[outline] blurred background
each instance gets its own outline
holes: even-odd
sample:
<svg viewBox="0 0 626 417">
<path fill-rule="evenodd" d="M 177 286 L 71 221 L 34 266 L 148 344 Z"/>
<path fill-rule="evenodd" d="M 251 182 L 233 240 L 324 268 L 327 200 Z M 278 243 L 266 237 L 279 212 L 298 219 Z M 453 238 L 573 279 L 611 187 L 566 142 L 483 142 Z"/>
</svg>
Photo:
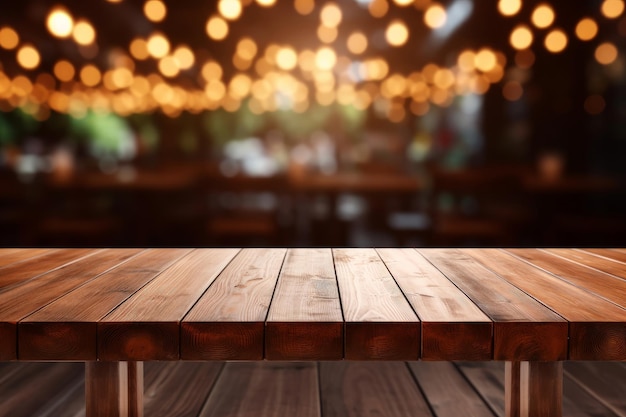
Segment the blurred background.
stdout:
<svg viewBox="0 0 626 417">
<path fill-rule="evenodd" d="M 3 3 L 0 15 L 0 246 L 192 246 L 199 245 L 320 246 L 625 246 L 626 239 L 626 19 L 623 0 L 538 1 L 534 0 L 91 0 L 23 0 Z"/>
</svg>

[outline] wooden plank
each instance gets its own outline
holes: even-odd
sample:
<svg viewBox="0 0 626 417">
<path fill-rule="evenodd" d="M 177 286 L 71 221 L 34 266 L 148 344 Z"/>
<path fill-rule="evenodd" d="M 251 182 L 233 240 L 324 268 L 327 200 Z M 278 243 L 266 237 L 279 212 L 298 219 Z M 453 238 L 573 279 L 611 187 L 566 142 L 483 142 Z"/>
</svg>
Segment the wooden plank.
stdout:
<svg viewBox="0 0 626 417">
<path fill-rule="evenodd" d="M 263 360 L 265 320 L 282 263 L 286 253 L 286 249 L 243 249 L 226 268 L 188 314 L 181 324 L 181 358 L 187 360 Z"/>
<path fill-rule="evenodd" d="M 546 252 L 556 255 L 574 262 L 618 277 L 623 279 L 626 278 L 626 263 L 617 260 L 595 255 L 587 251 L 572 249 L 547 249 Z"/>
<path fill-rule="evenodd" d="M 25 360 L 97 360 L 97 322 L 104 317 L 129 297 L 184 255 L 190 252 L 190 249 L 153 249 L 144 252 L 69 293 L 24 319 L 18 324 L 19 344 L 19 358 Z"/>
<path fill-rule="evenodd" d="M 54 249 L 0 249 L 0 267 L 4 267 L 11 264 L 24 261 L 42 255 L 51 253 L 55 251 Z M 0 269 L 0 275 L 2 272 Z"/>
<path fill-rule="evenodd" d="M 521 410 L 520 409 L 521 401 L 520 397 L 521 367 L 521 363 L 516 361 L 514 362 L 508 360 L 505 364 L 505 417 L 520 417 Z"/>
<path fill-rule="evenodd" d="M 607 274 L 600 271 L 558 256 L 554 252 L 532 249 L 509 249 L 506 251 L 529 263 L 537 267 L 555 275 L 564 280 L 582 288 L 592 292 L 622 307 L 626 308 L 626 280 L 613 276 Z"/>
<path fill-rule="evenodd" d="M 563 362 L 522 362 L 520 374 L 521 375 L 520 386 L 520 417 L 558 417 L 562 416 L 563 370 Z"/>
<path fill-rule="evenodd" d="M 626 263 L 626 252 L 622 251 L 618 249 L 596 248 L 587 248 L 581 249 L 585 252 L 594 254 L 594 255 L 609 259 L 618 262 Z"/>
<path fill-rule="evenodd" d="M 565 320 L 520 290 L 487 269 L 467 254 L 458 250 L 430 249 L 418 251 L 452 281 L 494 321 L 494 359 L 499 360 L 521 361 L 526 360 L 550 360 L 565 359 L 567 355 L 568 328 Z"/>
<path fill-rule="evenodd" d="M 420 351 L 420 322 L 375 250 L 371 249 L 333 249 L 333 255 L 345 322 L 345 359 L 354 360 L 418 360 Z"/>
<path fill-rule="evenodd" d="M 91 255 L 53 270 L 34 279 L 0 293 L 0 360 L 10 360 L 17 359 L 17 322 L 32 313 L 42 308 L 51 302 L 82 285 L 106 271 L 124 262 L 142 250 L 136 249 L 109 249 L 95 252 Z M 66 252 L 61 250 L 60 256 Z"/>
<path fill-rule="evenodd" d="M 179 362 L 152 362 L 146 363 L 146 381 L 144 397 L 145 416 L 152 417 L 167 417 L 171 416 L 182 417 L 197 417 L 201 410 L 223 366 L 222 362 Z M 155 373 L 155 378 L 148 380 L 149 373 Z"/>
<path fill-rule="evenodd" d="M 320 392 L 322 403 L 322 416 L 327 417 L 340 417 L 385 416 L 391 417 L 416 416 L 433 416 L 427 403 L 404 363 L 398 362 L 324 362 L 320 363 Z"/>
<path fill-rule="evenodd" d="M 569 359 L 576 360 L 626 360 L 626 312 L 618 306 L 522 261 L 510 254 L 497 249 L 467 249 L 463 252 L 469 254 L 488 268 L 544 304 L 569 321 Z"/>
<path fill-rule="evenodd" d="M 138 389 L 137 385 L 129 384 L 129 362 L 85 362 L 86 417 L 141 417 L 142 413 L 137 416 L 137 410 L 142 409 L 143 405 L 130 404 L 131 392 L 132 389 Z M 142 397 L 136 393 L 131 396 L 136 399 Z"/>
<path fill-rule="evenodd" d="M 412 249 L 378 249 L 377 251 L 421 320 L 422 321 L 421 340 L 422 347 L 421 358 L 425 360 L 487 360 L 492 358 L 492 322 L 467 296 L 421 255 Z"/>
<path fill-rule="evenodd" d="M 55 270 L 67 264 L 70 264 L 85 257 L 92 256 L 99 251 L 91 249 L 67 249 L 65 250 L 55 251 L 33 258 L 28 259 L 24 262 L 14 263 L 0 269 L 0 294 L 18 285 L 22 285 L 32 279 Z"/>
<path fill-rule="evenodd" d="M 243 362 L 227 363 L 208 399 L 199 417 L 246 417 L 250 416 L 261 417 L 320 417 L 320 403 L 317 374 L 317 366 L 313 363 L 271 363 L 258 361 L 247 363 Z"/>
<path fill-rule="evenodd" d="M 270 308 L 266 324 L 266 358 L 273 360 L 322 360 L 343 359 L 343 321 L 331 250 L 327 249 L 290 249 L 287 253 Z"/>
<path fill-rule="evenodd" d="M 567 362 L 564 366 L 564 372 L 567 378 L 571 378 L 574 383 L 594 398 L 598 402 L 615 414 L 621 417 L 626 417 L 626 397 L 624 394 L 626 391 L 626 363 L 606 362 Z M 609 415 L 608 413 L 602 414 L 598 412 L 592 415 Z M 587 400 L 586 404 L 594 404 Z"/>
<path fill-rule="evenodd" d="M 495 417 L 492 411 L 451 362 L 412 362 L 408 364 L 421 387 L 427 400 L 437 417 L 452 417 L 463 416 L 486 417 Z"/>
<path fill-rule="evenodd" d="M 505 393 L 505 363 L 493 361 L 487 362 L 460 362 L 455 364 L 459 370 L 485 402 L 496 416 L 506 416 Z"/>
<path fill-rule="evenodd" d="M 103 360 L 127 360 L 136 361 L 159 360 L 176 360 L 180 358 L 179 341 L 179 331 L 180 321 L 234 256 L 238 253 L 239 249 L 197 249 L 182 258 L 128 299 L 113 311 L 98 322 L 98 359 Z"/>
</svg>

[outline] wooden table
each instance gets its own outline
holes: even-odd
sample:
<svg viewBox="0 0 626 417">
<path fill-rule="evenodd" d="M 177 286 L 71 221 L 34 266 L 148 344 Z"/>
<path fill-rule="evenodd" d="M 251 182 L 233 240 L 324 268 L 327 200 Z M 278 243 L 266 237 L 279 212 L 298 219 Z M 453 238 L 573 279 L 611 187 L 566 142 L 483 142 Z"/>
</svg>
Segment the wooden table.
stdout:
<svg viewBox="0 0 626 417">
<path fill-rule="evenodd" d="M 88 416 L 142 416 L 143 360 L 278 360 L 301 361 L 336 360 L 506 360 L 506 394 L 507 416 L 561 416 L 562 360 L 626 360 L 626 250 L 620 249 L 508 249 L 317 249 L 0 249 L 0 361 L 84 361 L 86 365 L 86 407 Z"/>
</svg>

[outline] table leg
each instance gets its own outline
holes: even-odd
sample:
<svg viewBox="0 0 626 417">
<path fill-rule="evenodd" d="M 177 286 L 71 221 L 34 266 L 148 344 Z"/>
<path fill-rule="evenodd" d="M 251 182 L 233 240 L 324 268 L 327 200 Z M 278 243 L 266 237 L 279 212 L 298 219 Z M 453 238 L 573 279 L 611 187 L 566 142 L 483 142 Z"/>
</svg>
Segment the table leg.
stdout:
<svg viewBox="0 0 626 417">
<path fill-rule="evenodd" d="M 505 364 L 505 417 L 520 417 L 520 362 L 508 361 Z"/>
<path fill-rule="evenodd" d="M 86 362 L 85 384 L 86 390 L 86 417 L 143 417 L 143 362 Z"/>
<path fill-rule="evenodd" d="M 520 417 L 562 417 L 563 370 L 563 362 L 522 362 L 520 372 Z"/>
</svg>

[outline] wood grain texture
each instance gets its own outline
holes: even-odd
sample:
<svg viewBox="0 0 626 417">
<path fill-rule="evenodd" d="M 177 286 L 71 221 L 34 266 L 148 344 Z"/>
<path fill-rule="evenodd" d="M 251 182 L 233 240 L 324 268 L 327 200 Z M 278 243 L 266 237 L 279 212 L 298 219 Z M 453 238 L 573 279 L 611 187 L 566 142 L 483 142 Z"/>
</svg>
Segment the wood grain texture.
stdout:
<svg viewBox="0 0 626 417">
<path fill-rule="evenodd" d="M 152 362 L 146 364 L 146 371 L 144 401 L 145 417 L 198 417 L 201 410 L 224 364 L 219 362 Z M 148 378 L 152 372 L 154 378 Z"/>
<path fill-rule="evenodd" d="M 587 251 L 571 249 L 546 249 L 545 251 L 552 254 L 568 259 L 574 262 L 618 277 L 626 280 L 626 263 L 615 259 L 611 259 L 588 252 Z M 621 254 L 618 252 L 613 252 L 616 254 Z"/>
<path fill-rule="evenodd" d="M 136 249 L 112 249 L 100 251 L 42 275 L 36 279 L 31 280 L 0 293 L 0 332 L 7 338 L 0 339 L 0 354 L 10 354 L 6 357 L 0 356 L 0 360 L 9 360 L 17 358 L 17 322 L 32 313 L 42 308 L 51 302 L 100 275 L 110 269 L 126 261 L 142 250 Z"/>
<path fill-rule="evenodd" d="M 563 362 L 522 362 L 520 373 L 520 417 L 558 417 L 562 416 L 563 410 L 562 398 L 563 388 Z"/>
<path fill-rule="evenodd" d="M 521 394 L 520 388 L 521 376 L 521 363 L 517 362 L 507 361 L 505 364 L 505 417 L 520 417 L 521 412 L 520 408 L 521 404 L 520 394 Z"/>
<path fill-rule="evenodd" d="M 144 367 L 143 362 L 127 362 L 128 382 L 128 417 L 144 417 Z"/>
<path fill-rule="evenodd" d="M 181 320 L 224 268 L 238 252 L 238 249 L 197 249 L 182 258 L 128 299 L 109 314 L 98 322 L 98 359 L 103 360 L 127 360 L 136 361 L 159 360 L 177 360 L 180 356 L 179 329 Z"/>
<path fill-rule="evenodd" d="M 419 359 L 420 343 L 420 322 L 392 277 L 374 249 L 333 249 L 333 255 L 345 322 L 345 359 L 354 360 L 415 360 Z"/>
<path fill-rule="evenodd" d="M 564 364 L 564 372 L 566 379 L 570 379 L 585 392 L 592 396 L 592 399 L 585 402 L 589 408 L 598 409 L 606 408 L 616 415 L 622 417 L 626 417 L 626 397 L 624 394 L 626 391 L 626 363 L 608 362 L 586 362 L 572 361 Z M 596 415 L 610 415 L 605 409 L 603 414 L 598 411 Z M 599 407 L 594 403 L 599 402 L 604 407 Z M 568 390 L 567 384 L 564 390 Z"/>
<path fill-rule="evenodd" d="M 417 416 L 432 416 L 427 403 L 404 363 L 394 362 L 356 362 L 345 361 L 341 362 L 320 362 L 320 386 L 322 405 L 322 416 L 327 417 L 368 417 L 381 416 L 394 417 Z"/>
<path fill-rule="evenodd" d="M 86 417 L 130 417 L 128 407 L 129 403 L 128 392 L 128 366 L 127 362 L 86 362 L 85 367 Z"/>
<path fill-rule="evenodd" d="M 492 358 L 492 322 L 472 301 L 437 269 L 422 256 L 413 249 L 377 249 L 378 253 L 413 307 L 422 322 L 421 338 L 422 344 L 421 358 L 425 360 L 487 360 Z"/>
<path fill-rule="evenodd" d="M 320 417 L 320 402 L 317 375 L 317 369 L 315 363 L 272 363 L 264 362 L 240 363 L 235 362 L 227 364 L 218 381 L 211 393 L 205 406 L 198 417 L 246 417 L 250 416 L 261 417 Z"/>
<path fill-rule="evenodd" d="M 243 249 L 225 269 L 187 315 L 181 324 L 181 358 L 187 360 L 263 360 L 265 321 L 281 266 L 286 253 L 286 249 Z"/>
<path fill-rule="evenodd" d="M 465 249 L 465 253 L 469 254 L 491 270 L 544 304 L 569 321 L 569 351 L 568 358 L 574 360 L 626 360 L 626 311 L 607 301 L 518 259 L 512 255 L 497 249 Z"/>
<path fill-rule="evenodd" d="M 548 360 L 565 359 L 567 355 L 568 330 L 566 321 L 559 316 L 470 257 L 468 253 L 451 249 L 423 249 L 419 252 L 452 281 L 484 312 L 494 321 L 494 359 L 500 360 L 522 361 L 520 360 Z"/>
<path fill-rule="evenodd" d="M 437 417 L 456 417 L 460 416 L 493 417 L 492 411 L 476 393 L 473 388 L 459 372 L 451 362 L 412 362 L 408 365 L 418 381 L 427 400 Z"/>
<path fill-rule="evenodd" d="M 290 249 L 287 253 L 278 281 L 266 323 L 265 358 L 273 360 L 320 360 L 343 359 L 343 321 L 331 249 Z"/>
<path fill-rule="evenodd" d="M 601 248 L 586 248 L 581 250 L 587 253 L 591 253 L 598 256 L 612 260 L 617 262 L 626 263 L 626 252 L 621 251 L 617 249 Z"/>
<path fill-rule="evenodd" d="M 98 250 L 88 249 L 66 249 L 68 250 L 55 251 L 33 258 L 28 259 L 24 262 L 14 263 L 0 269 L 0 294 L 17 285 L 22 285 L 32 279 L 55 270 L 63 266 L 85 257 L 98 253 Z"/>
<path fill-rule="evenodd" d="M 557 256 L 558 252 L 548 252 L 543 250 L 529 249 L 509 249 L 508 252 L 539 268 L 551 273 L 566 281 L 596 294 L 622 307 L 626 308 L 626 280 L 610 275 L 576 262 Z"/>
<path fill-rule="evenodd" d="M 97 356 L 97 344 L 96 340 L 97 322 L 108 314 L 125 300 L 181 257 L 191 251 L 187 249 L 152 249 L 142 253 L 64 296 L 24 319 L 18 324 L 19 332 L 19 357 L 23 360 L 95 360 Z"/>
<path fill-rule="evenodd" d="M 0 267 L 4 267 L 11 264 L 22 261 L 37 257 L 42 255 L 51 253 L 55 251 L 54 249 L 0 249 Z"/>
</svg>

